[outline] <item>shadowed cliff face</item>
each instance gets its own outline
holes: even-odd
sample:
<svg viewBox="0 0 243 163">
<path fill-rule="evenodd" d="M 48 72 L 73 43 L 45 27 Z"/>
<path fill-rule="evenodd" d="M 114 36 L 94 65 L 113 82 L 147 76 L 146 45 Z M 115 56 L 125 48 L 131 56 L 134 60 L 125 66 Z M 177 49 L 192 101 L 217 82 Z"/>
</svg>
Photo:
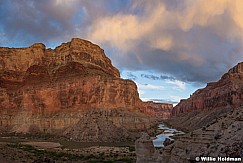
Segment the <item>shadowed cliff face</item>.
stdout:
<svg viewBox="0 0 243 163">
<path fill-rule="evenodd" d="M 208 123 L 218 116 L 228 111 L 227 108 L 238 107 L 243 104 L 243 63 L 239 63 L 239 64 L 232 68 L 225 74 L 222 77 L 218 82 L 208 83 L 206 87 L 202 89 L 197 90 L 189 99 L 185 100 L 181 100 L 179 104 L 173 108 L 172 115 L 175 117 L 173 121 L 177 127 L 179 127 L 190 130 L 199 128 Z M 198 117 L 197 119 L 194 117 Z"/>
<path fill-rule="evenodd" d="M 32 131 L 45 132 L 64 135 L 70 137 L 74 134 L 78 140 L 90 141 L 95 140 L 109 141 L 101 136 L 105 133 L 99 132 L 109 124 L 114 131 L 124 131 L 125 138 L 129 138 L 131 132 L 146 130 L 156 122 L 148 117 L 149 116 L 158 114 L 160 118 L 167 118 L 170 116 L 172 105 L 166 104 L 144 103 L 139 99 L 136 85 L 133 81 L 121 79 L 119 72 L 116 68 L 112 66 L 110 59 L 106 57 L 103 50 L 90 42 L 79 39 L 72 39 L 72 41 L 61 45 L 55 49 L 45 49 L 44 44 L 35 44 L 26 48 L 10 49 L 12 48 L 0 48 L 0 127 L 1 131 L 12 132 L 28 132 Z M 84 128 L 88 125 L 89 121 L 95 120 L 84 116 L 93 117 L 90 110 L 98 110 L 99 114 L 94 112 L 99 123 L 90 123 L 89 131 Z M 92 127 L 97 128 L 97 124 L 99 129 L 94 130 L 94 136 L 90 138 Z M 119 132 L 112 136 L 116 140 L 120 140 Z M 107 114 L 107 112 L 116 110 L 119 113 L 113 114 Z M 88 124 L 82 125 L 76 126 L 84 121 Z M 75 128 L 75 133 L 67 128 Z M 81 131 L 85 134 L 80 136 Z"/>
<path fill-rule="evenodd" d="M 174 107 L 173 111 L 173 115 L 175 116 L 181 113 L 200 110 L 198 111 L 207 110 L 208 110 L 230 106 L 232 106 L 236 107 L 241 105 L 243 100 L 243 62 L 242 62 L 228 71 L 228 73 L 224 74 L 221 79 L 217 82 L 212 83 L 208 83 L 206 88 L 200 89 L 195 92 L 189 99 L 185 100 L 181 100 L 181 101 L 178 105 Z"/>
</svg>

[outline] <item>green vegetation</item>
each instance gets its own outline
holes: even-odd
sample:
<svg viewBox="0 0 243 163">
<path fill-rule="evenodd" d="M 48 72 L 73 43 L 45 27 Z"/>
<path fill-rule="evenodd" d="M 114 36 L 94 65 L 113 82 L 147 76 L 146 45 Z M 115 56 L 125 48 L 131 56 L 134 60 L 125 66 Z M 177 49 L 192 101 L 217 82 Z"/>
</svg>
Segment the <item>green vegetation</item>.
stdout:
<svg viewBox="0 0 243 163">
<path fill-rule="evenodd" d="M 134 145 L 134 141 L 118 142 L 83 142 L 69 141 L 60 139 L 56 139 L 52 138 L 54 139 L 48 139 L 48 141 L 52 142 L 56 142 L 61 144 L 63 147 L 73 149 L 83 148 L 87 147 L 98 146 L 115 147 L 125 147 L 132 146 Z M 10 136 L 8 137 L 0 137 L 0 142 L 18 143 L 22 142 L 33 141 L 46 141 L 46 139 L 42 139 L 41 137 L 37 138 L 32 138 L 22 136 L 20 137 L 14 137 Z"/>
<path fill-rule="evenodd" d="M 53 158 L 55 160 L 61 160 L 59 159 L 67 158 L 69 160 L 81 160 L 85 158 L 85 156 L 81 155 L 72 154 L 68 153 L 52 151 L 45 150 L 41 149 L 37 149 L 30 145 L 14 144 L 8 144 L 9 147 L 21 149 L 21 150 L 26 151 L 33 154 L 34 156 L 39 157 L 45 157 L 43 156 Z"/>
<path fill-rule="evenodd" d="M 18 156 L 12 157 L 12 161 L 20 158 L 24 162 L 26 153 L 28 156 L 28 160 L 32 160 L 45 161 L 45 159 L 49 159 L 49 160 L 65 162 L 69 160 L 72 161 L 82 161 L 90 163 L 117 163 L 115 162 L 130 163 L 135 162 L 136 155 L 135 154 L 135 145 L 133 141 L 121 142 L 82 142 L 68 141 L 64 139 L 53 138 L 51 135 L 46 135 L 44 140 L 42 136 L 36 137 L 29 135 L 22 135 L 19 137 L 14 134 L 12 135 L 7 135 L 7 137 L 0 137 L 0 142 L 5 142 L 10 149 L 13 148 L 18 149 Z M 60 150 L 50 149 L 39 149 L 31 145 L 23 144 L 21 143 L 30 141 L 37 142 L 41 141 L 42 142 L 47 140 L 48 136 L 48 142 L 52 142 L 59 143 L 62 145 Z M 81 153 L 74 153 L 73 150 L 84 149 L 90 147 L 95 147 L 93 146 L 100 147 L 110 147 L 127 148 L 127 150 L 122 150 L 121 153 L 117 151 L 102 152 L 92 153 L 87 152 Z"/>
<path fill-rule="evenodd" d="M 135 146 L 129 146 L 129 152 L 134 152 L 135 150 Z"/>
<path fill-rule="evenodd" d="M 134 157 L 125 156 L 124 158 L 121 158 L 121 155 L 117 153 L 115 153 L 105 154 L 104 152 L 94 155 L 96 154 L 86 154 L 88 155 L 70 153 L 66 152 L 52 150 L 38 149 L 30 145 L 25 145 L 18 143 L 11 143 L 7 145 L 7 146 L 11 148 L 16 148 L 29 153 L 31 154 L 33 159 L 36 158 L 51 158 L 52 160 L 67 161 L 67 160 L 72 161 L 76 161 L 81 160 L 86 161 L 89 163 L 98 163 L 96 162 L 103 163 L 113 163 L 117 162 L 130 163 L 134 162 L 135 158 L 134 155 L 129 155 Z M 135 150 L 134 146 L 129 146 L 129 151 L 133 151 Z"/>
<path fill-rule="evenodd" d="M 61 145 L 71 149 L 85 148 L 86 147 L 98 146 L 115 147 L 124 147 L 133 146 L 134 144 L 134 142 L 82 142 L 68 141 L 62 140 L 64 141 L 60 141 L 60 143 Z"/>
</svg>

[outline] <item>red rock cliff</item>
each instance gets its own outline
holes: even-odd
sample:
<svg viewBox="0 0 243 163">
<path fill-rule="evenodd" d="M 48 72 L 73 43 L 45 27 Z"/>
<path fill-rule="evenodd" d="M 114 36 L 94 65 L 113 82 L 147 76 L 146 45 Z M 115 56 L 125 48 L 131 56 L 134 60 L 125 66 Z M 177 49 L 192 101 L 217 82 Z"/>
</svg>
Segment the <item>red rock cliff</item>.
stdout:
<svg viewBox="0 0 243 163">
<path fill-rule="evenodd" d="M 173 108 L 173 113 L 172 111 L 173 116 L 179 115 L 180 113 L 184 113 L 194 111 L 205 111 L 214 109 L 218 108 L 237 107 L 243 104 L 243 62 L 238 64 L 227 72 L 227 73 L 223 75 L 221 79 L 217 82 L 212 83 L 208 83 L 206 87 L 202 89 L 197 90 L 189 99 L 185 100 L 181 100 L 179 104 Z"/>
<path fill-rule="evenodd" d="M 168 104 L 164 103 L 163 104 L 157 103 L 150 101 L 146 102 L 144 102 L 140 103 L 139 107 L 141 112 L 145 113 L 146 114 L 150 115 L 164 119 L 166 119 L 171 116 L 171 111 L 172 113 L 173 106 L 172 104 Z"/>
<path fill-rule="evenodd" d="M 172 106 L 165 104 L 143 103 L 139 98 L 136 85 L 133 81 L 121 79 L 119 72 L 116 68 L 112 66 L 110 59 L 106 57 L 102 49 L 88 41 L 77 39 L 72 39 L 72 41 L 61 45 L 54 49 L 46 49 L 44 44 L 35 44 L 26 48 L 0 48 L 0 109 L 1 114 L 0 119 L 0 126 L 2 131 L 21 132 L 29 132 L 34 128 L 40 132 L 59 133 L 66 135 L 75 135 L 83 140 L 93 141 L 99 141 L 102 137 L 102 132 L 99 130 L 95 130 L 96 137 L 91 137 L 93 128 L 97 128 L 97 125 L 101 125 L 99 128 L 105 127 L 109 124 L 114 127 L 119 131 L 120 129 L 132 131 L 148 129 L 155 122 L 145 115 L 155 115 L 157 112 L 161 118 L 167 118 L 170 114 Z M 87 131 L 87 125 L 81 125 L 74 134 L 70 128 L 75 128 L 76 125 L 83 122 L 87 123 L 94 120 L 91 112 L 92 109 L 100 110 L 100 113 L 95 112 L 97 120 L 90 125 L 90 130 Z M 88 136 L 82 135 L 78 135 L 82 132 L 87 133 Z M 111 109 L 119 111 L 111 113 Z M 86 116 L 90 118 L 82 118 Z"/>
</svg>

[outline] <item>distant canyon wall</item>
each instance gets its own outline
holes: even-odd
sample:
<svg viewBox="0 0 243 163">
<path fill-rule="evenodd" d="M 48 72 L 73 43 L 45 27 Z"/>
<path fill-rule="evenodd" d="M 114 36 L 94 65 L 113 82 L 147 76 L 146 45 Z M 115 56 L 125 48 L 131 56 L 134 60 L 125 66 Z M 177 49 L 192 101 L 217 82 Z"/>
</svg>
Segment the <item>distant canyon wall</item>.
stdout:
<svg viewBox="0 0 243 163">
<path fill-rule="evenodd" d="M 225 74 L 222 77 L 218 82 L 208 83 L 206 87 L 202 89 L 197 90 L 196 92 L 192 94 L 190 98 L 186 100 L 181 100 L 179 104 L 175 106 L 173 110 L 172 115 L 175 116 L 180 115 L 178 114 L 194 111 L 205 111 L 213 109 L 222 108 L 233 107 L 237 107 L 241 105 L 243 105 L 243 63 L 240 63 L 231 69 Z"/>
<path fill-rule="evenodd" d="M 196 92 L 191 95 L 191 97 L 185 100 L 181 100 L 179 104 L 174 107 L 172 112 L 172 116 L 169 122 L 172 125 L 185 131 L 192 131 L 199 128 L 204 127 L 210 124 L 217 118 L 229 113 L 232 109 L 237 108 L 243 105 L 243 63 L 241 62 L 224 74 L 218 82 L 208 83 L 206 87 L 202 89 L 197 90 Z"/>
</svg>

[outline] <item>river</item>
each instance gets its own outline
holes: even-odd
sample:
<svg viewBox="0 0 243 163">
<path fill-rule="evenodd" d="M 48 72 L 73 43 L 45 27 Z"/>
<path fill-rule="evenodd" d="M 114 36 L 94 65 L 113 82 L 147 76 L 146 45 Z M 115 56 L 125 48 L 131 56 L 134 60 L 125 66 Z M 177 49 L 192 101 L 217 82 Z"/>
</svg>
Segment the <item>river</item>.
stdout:
<svg viewBox="0 0 243 163">
<path fill-rule="evenodd" d="M 172 140 L 174 139 L 170 138 L 175 135 L 185 134 L 184 132 L 180 131 L 176 130 L 178 129 L 170 128 L 166 126 L 162 123 L 161 122 L 158 126 L 158 130 L 160 130 L 163 132 L 155 137 L 157 138 L 153 140 L 153 143 L 154 147 L 164 147 L 163 142 L 164 142 L 166 138 L 168 138 Z"/>
</svg>

